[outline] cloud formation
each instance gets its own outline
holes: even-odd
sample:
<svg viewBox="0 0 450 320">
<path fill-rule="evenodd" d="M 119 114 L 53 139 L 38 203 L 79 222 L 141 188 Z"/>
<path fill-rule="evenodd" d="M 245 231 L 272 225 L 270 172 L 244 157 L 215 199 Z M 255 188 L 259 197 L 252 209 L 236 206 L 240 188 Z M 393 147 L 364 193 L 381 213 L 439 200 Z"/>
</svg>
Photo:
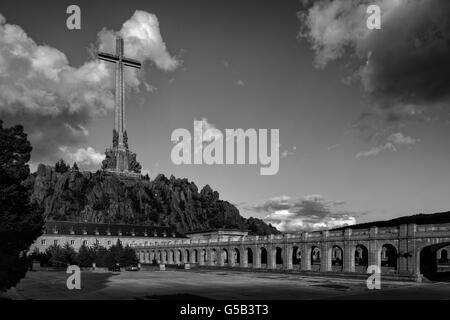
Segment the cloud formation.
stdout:
<svg viewBox="0 0 450 320">
<path fill-rule="evenodd" d="M 381 153 L 389 151 L 393 152 L 397 152 L 397 148 L 401 146 L 411 146 L 421 141 L 420 140 L 412 137 L 403 135 L 401 132 L 397 132 L 388 136 L 385 143 L 374 147 L 368 151 L 364 152 L 361 152 L 356 155 L 356 158 L 376 156 Z"/>
<path fill-rule="evenodd" d="M 57 49 L 46 45 L 39 45 L 18 25 L 6 23 L 5 17 L 0 14 L 0 115 L 6 122 L 12 124 L 19 121 L 23 124 L 33 146 L 32 161 L 37 162 L 55 161 L 60 152 L 60 146 L 73 147 L 86 143 L 88 134 L 87 126 L 94 117 L 103 116 L 114 109 L 114 67 L 99 60 L 88 60 L 78 68 L 71 66 L 65 54 Z M 125 53 L 131 57 L 144 61 L 151 61 L 160 69 L 167 71 L 174 70 L 180 62 L 169 55 L 165 44 L 162 40 L 157 17 L 144 11 L 136 11 L 132 17 L 124 23 L 119 33 L 125 38 Z M 114 53 L 113 49 L 115 32 L 104 29 L 98 33 L 98 49 Z M 127 70 L 125 76 L 127 87 L 137 90 L 143 81 L 134 70 Z"/>
<path fill-rule="evenodd" d="M 334 228 L 349 225 L 356 224 L 355 213 L 344 212 L 338 208 L 346 203 L 339 201 L 331 201 L 320 195 L 310 195 L 300 198 L 294 198 L 284 195 L 272 198 L 261 204 L 248 207 L 245 208 L 251 211 L 268 214 L 264 219 L 265 223 L 270 223 L 279 230 L 287 232 L 304 231 L 310 231 Z"/>
<path fill-rule="evenodd" d="M 96 151 L 91 147 L 85 148 L 87 149 L 81 148 L 73 150 L 67 146 L 63 146 L 59 148 L 62 154 L 62 158 L 66 159 L 70 164 L 76 162 L 78 166 L 82 169 L 87 170 L 94 170 L 98 169 L 102 162 L 105 158 L 105 155 Z"/>
<path fill-rule="evenodd" d="M 345 76 L 347 81 L 360 83 L 371 103 L 371 110 L 363 116 L 364 122 L 359 129 L 365 130 L 377 119 L 390 126 L 411 121 L 426 121 L 432 114 L 441 112 L 450 105 L 450 6 L 450 2 L 446 0 L 375 0 L 371 1 L 351 0 L 328 0 L 310 1 L 304 0 L 302 9 L 298 14 L 301 25 L 299 39 L 308 39 L 315 54 L 314 65 L 319 68 L 324 68 L 330 63 L 339 59 L 344 62 L 348 72 Z M 365 25 L 369 15 L 365 12 L 369 4 L 379 5 L 381 12 L 381 30 L 369 30 Z M 380 128 L 369 128 L 375 130 Z"/>
</svg>

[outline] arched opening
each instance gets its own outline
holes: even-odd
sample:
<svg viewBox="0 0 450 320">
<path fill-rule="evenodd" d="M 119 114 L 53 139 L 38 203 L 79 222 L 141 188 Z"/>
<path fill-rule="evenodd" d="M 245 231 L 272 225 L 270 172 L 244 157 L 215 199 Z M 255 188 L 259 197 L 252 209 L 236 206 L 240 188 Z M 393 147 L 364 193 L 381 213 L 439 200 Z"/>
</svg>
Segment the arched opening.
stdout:
<svg viewBox="0 0 450 320">
<path fill-rule="evenodd" d="M 260 251 L 261 267 L 266 267 L 267 265 L 267 250 L 263 247 L 261 247 Z"/>
<path fill-rule="evenodd" d="M 450 248 L 450 243 L 442 243 L 428 246 L 424 248 L 420 251 L 420 273 L 430 280 L 442 281 L 446 281 L 450 280 L 450 263 L 448 259 L 448 251 Z"/>
<path fill-rule="evenodd" d="M 294 246 L 292 252 L 292 261 L 293 269 L 300 269 L 301 261 L 301 252 L 297 246 Z"/>
<path fill-rule="evenodd" d="M 448 262 L 448 253 L 447 249 L 443 248 L 444 249 L 440 249 L 440 251 L 438 255 L 439 257 L 439 263 L 444 263 Z"/>
<path fill-rule="evenodd" d="M 154 265 L 156 264 L 156 256 L 155 256 L 156 254 L 154 250 L 153 249 L 150 253 L 150 263 Z"/>
<path fill-rule="evenodd" d="M 320 248 L 313 246 L 311 249 L 311 270 L 316 271 L 320 271 L 321 261 L 321 252 Z"/>
<path fill-rule="evenodd" d="M 191 262 L 193 263 L 197 263 L 198 261 L 198 252 L 195 248 L 193 252 L 193 257 L 191 258 L 193 258 Z"/>
<path fill-rule="evenodd" d="M 211 252 L 211 261 L 212 265 L 217 265 L 217 253 L 216 249 L 212 249 Z"/>
<path fill-rule="evenodd" d="M 158 264 L 161 264 L 162 262 L 162 254 L 160 250 L 159 249 L 157 253 L 157 257 L 156 259 Z"/>
<path fill-rule="evenodd" d="M 355 249 L 354 261 L 355 267 L 355 272 L 359 272 L 364 273 L 367 271 L 368 263 L 368 248 L 363 245 L 358 244 Z"/>
<path fill-rule="evenodd" d="M 175 255 L 173 250 L 170 250 L 169 253 L 169 261 L 167 261 L 171 264 L 173 264 L 175 261 Z"/>
<path fill-rule="evenodd" d="M 183 262 L 182 259 L 182 254 L 181 250 L 177 250 L 176 253 L 177 257 L 176 258 L 176 263 L 179 264 Z"/>
<path fill-rule="evenodd" d="M 247 258 L 248 266 L 251 267 L 253 266 L 253 253 L 251 248 L 247 248 L 246 250 L 247 254 Z"/>
<path fill-rule="evenodd" d="M 393 245 L 389 244 L 385 244 L 382 246 L 381 253 L 381 263 L 382 273 L 385 272 L 394 272 L 397 270 L 397 266 L 398 254 L 397 250 Z"/>
<path fill-rule="evenodd" d="M 205 265 L 208 261 L 207 252 L 204 248 L 201 252 L 202 260 L 203 258 L 203 263 L 205 263 Z"/>
<path fill-rule="evenodd" d="M 238 249 L 236 247 L 234 250 L 234 258 L 233 260 L 235 265 L 239 265 L 240 263 L 240 253 Z"/>
<path fill-rule="evenodd" d="M 222 252 L 222 261 L 225 265 L 229 263 L 228 255 L 228 251 L 225 249 L 223 249 Z"/>
<path fill-rule="evenodd" d="M 332 271 L 339 272 L 341 272 L 343 269 L 343 252 L 342 248 L 336 245 L 335 244 L 332 248 L 331 253 L 331 261 Z"/>
<path fill-rule="evenodd" d="M 184 262 L 186 263 L 190 263 L 190 254 L 189 250 L 186 249 L 185 251 Z"/>
<path fill-rule="evenodd" d="M 276 247 L 275 258 L 275 262 L 277 270 L 278 269 L 282 269 L 283 265 L 282 248 L 278 247 Z"/>
</svg>

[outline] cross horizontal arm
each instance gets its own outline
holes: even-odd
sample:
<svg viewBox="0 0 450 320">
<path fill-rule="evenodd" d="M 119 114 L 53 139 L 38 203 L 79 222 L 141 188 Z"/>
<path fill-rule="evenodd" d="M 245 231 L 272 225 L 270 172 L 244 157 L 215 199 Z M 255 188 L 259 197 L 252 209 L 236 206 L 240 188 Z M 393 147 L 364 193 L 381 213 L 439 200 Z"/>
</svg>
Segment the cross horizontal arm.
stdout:
<svg viewBox="0 0 450 320">
<path fill-rule="evenodd" d="M 123 58 L 122 60 L 125 65 L 136 68 L 140 69 L 142 66 L 142 65 L 139 61 L 132 59 L 127 58 Z"/>
<path fill-rule="evenodd" d="M 99 59 L 111 62 L 115 62 L 119 61 L 119 57 L 116 56 L 111 54 L 105 53 L 98 53 L 98 57 Z"/>
</svg>

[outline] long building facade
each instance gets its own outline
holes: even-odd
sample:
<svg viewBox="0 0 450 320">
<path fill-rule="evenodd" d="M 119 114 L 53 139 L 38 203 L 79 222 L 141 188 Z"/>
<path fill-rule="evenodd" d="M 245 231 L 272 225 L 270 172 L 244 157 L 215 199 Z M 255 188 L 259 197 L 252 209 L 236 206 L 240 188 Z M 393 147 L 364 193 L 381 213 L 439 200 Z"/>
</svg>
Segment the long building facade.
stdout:
<svg viewBox="0 0 450 320">
<path fill-rule="evenodd" d="M 118 240 L 125 246 L 148 245 L 155 245 L 168 239 L 167 238 L 181 240 L 186 239 L 186 237 L 175 231 L 165 227 L 157 227 L 137 225 L 113 224 L 60 221 L 48 221 L 45 223 L 43 235 L 37 238 L 33 245 L 29 249 L 30 252 L 37 250 L 39 252 L 45 252 L 50 246 L 55 245 L 63 246 L 67 244 L 74 248 L 77 252 L 82 245 L 90 246 L 99 245 L 108 248 L 116 244 Z"/>
<path fill-rule="evenodd" d="M 213 267 L 278 270 L 289 272 L 304 271 L 353 273 L 365 274 L 369 265 L 379 266 L 382 274 L 421 281 L 423 275 L 428 276 L 438 271 L 439 259 L 447 261 L 447 254 L 450 244 L 450 223 L 425 225 L 405 224 L 392 227 L 357 229 L 349 228 L 337 230 L 263 236 L 250 236 L 244 233 L 226 237 L 222 235 L 214 237 L 210 234 L 206 237 L 188 235 L 190 239 L 166 239 L 158 243 L 133 245 L 142 263 L 156 262 L 166 264 L 178 264 L 187 263 Z"/>
</svg>

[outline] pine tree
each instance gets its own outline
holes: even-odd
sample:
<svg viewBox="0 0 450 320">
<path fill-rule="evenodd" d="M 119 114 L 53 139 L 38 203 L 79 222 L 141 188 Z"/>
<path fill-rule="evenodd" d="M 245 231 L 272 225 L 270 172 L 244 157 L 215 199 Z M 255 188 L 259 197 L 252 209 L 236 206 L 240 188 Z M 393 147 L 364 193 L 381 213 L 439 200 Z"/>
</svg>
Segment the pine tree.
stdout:
<svg viewBox="0 0 450 320">
<path fill-rule="evenodd" d="M 70 167 L 63 159 L 60 159 L 55 165 L 55 171 L 59 173 L 64 173 L 68 171 L 69 171 Z"/>
<path fill-rule="evenodd" d="M 123 248 L 123 250 L 120 261 L 120 264 L 124 266 L 137 265 L 139 261 L 139 260 L 135 252 L 132 248 L 127 245 L 127 246 Z"/>
<path fill-rule="evenodd" d="M 80 248 L 78 252 L 77 259 L 80 267 L 90 267 L 95 260 L 95 251 L 91 248 L 90 248 L 83 244 Z"/>
<path fill-rule="evenodd" d="M 29 193 L 23 182 L 28 177 L 30 172 L 27 163 L 30 159 L 30 155 L 32 148 L 23 130 L 23 126 L 18 125 L 8 128 L 3 128 L 3 123 L 0 119 L 0 234 L 0 291 L 6 290 L 15 285 L 25 276 L 29 266 L 29 262 L 26 256 L 27 251 L 36 238 L 42 234 L 42 228 L 44 223 L 41 211 L 35 205 L 31 203 Z"/>
</svg>

